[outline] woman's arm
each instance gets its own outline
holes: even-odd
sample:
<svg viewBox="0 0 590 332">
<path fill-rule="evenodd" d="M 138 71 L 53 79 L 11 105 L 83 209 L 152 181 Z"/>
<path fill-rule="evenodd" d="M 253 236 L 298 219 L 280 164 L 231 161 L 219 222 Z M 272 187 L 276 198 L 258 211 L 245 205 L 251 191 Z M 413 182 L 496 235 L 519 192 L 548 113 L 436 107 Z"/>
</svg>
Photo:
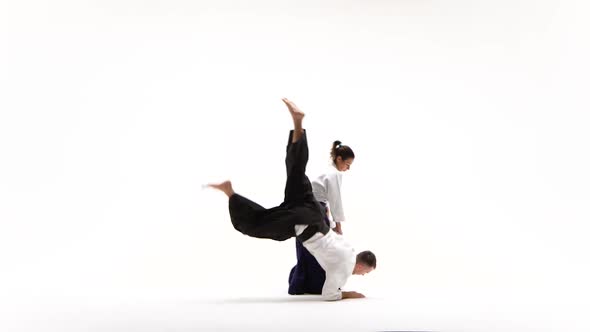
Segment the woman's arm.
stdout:
<svg viewBox="0 0 590 332">
<path fill-rule="evenodd" d="M 334 231 L 340 234 L 342 234 L 341 222 L 345 220 L 341 196 L 341 176 L 342 176 L 339 172 L 335 172 L 326 178 L 327 197 L 331 212 L 332 218 L 336 224 Z"/>
</svg>

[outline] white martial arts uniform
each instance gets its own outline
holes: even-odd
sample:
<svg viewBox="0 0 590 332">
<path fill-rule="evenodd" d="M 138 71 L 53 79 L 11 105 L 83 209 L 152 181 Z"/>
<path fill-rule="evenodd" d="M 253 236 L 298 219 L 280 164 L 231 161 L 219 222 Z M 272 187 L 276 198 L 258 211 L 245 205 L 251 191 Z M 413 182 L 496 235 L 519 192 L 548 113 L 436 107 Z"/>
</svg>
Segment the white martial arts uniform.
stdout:
<svg viewBox="0 0 590 332">
<path fill-rule="evenodd" d="M 354 249 L 342 236 L 331 230 L 325 235 L 318 232 L 302 244 L 316 259 L 325 272 L 326 278 L 322 290 L 322 296 L 324 300 L 333 301 L 342 299 L 342 292 L 341 288 L 345 285 L 348 279 L 352 275 L 356 261 L 356 254 Z M 301 234 L 308 225 L 295 225 L 295 231 L 297 235 Z"/>
<path fill-rule="evenodd" d="M 331 229 L 335 227 L 335 222 L 341 222 L 345 221 L 341 195 L 342 173 L 332 166 L 329 171 L 321 175 L 312 181 L 313 194 L 317 201 L 327 203 L 332 218 L 330 224 Z"/>
</svg>

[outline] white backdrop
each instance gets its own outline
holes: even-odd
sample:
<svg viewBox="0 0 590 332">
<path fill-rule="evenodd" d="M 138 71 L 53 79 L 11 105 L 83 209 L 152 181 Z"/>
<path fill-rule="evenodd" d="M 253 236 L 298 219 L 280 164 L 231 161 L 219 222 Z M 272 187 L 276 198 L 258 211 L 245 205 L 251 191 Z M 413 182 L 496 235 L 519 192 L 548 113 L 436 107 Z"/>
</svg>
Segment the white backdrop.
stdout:
<svg viewBox="0 0 590 332">
<path fill-rule="evenodd" d="M 255 296 L 286 293 L 288 271 L 295 262 L 294 241 L 280 243 L 246 238 L 232 229 L 228 216 L 226 197 L 216 191 L 201 191 L 201 183 L 231 179 L 238 192 L 268 207 L 280 204 L 284 182 L 284 148 L 291 123 L 280 97 L 289 97 L 305 111 L 310 148 L 309 176 L 317 175 L 327 166 L 330 144 L 336 138 L 353 147 L 358 159 L 344 178 L 345 235 L 359 250 L 372 249 L 378 257 L 378 270 L 364 277 L 351 279 L 350 286 L 372 298 L 413 300 L 418 306 L 458 304 L 455 314 L 475 315 L 490 323 L 513 316 L 549 328 L 581 328 L 583 308 L 589 306 L 588 224 L 590 220 L 589 85 L 590 70 L 589 5 L 582 1 L 136 1 L 60 1 L 23 1 L 0 4 L 0 288 L 7 312 L 23 314 L 42 299 L 119 294 L 174 293 L 225 298 L 240 294 Z M 484 303 L 470 313 L 472 303 Z"/>
</svg>

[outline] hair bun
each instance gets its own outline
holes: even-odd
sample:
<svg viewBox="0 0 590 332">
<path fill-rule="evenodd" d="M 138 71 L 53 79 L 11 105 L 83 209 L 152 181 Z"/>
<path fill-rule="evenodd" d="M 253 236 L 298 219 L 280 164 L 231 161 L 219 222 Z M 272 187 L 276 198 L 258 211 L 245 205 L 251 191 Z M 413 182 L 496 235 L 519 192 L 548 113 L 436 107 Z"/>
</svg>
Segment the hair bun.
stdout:
<svg viewBox="0 0 590 332">
<path fill-rule="evenodd" d="M 331 159 L 335 162 L 337 157 L 342 157 L 343 160 L 350 158 L 354 158 L 354 153 L 350 147 L 346 145 L 342 145 L 342 142 L 338 140 L 334 140 L 332 146 L 330 153 Z"/>
</svg>

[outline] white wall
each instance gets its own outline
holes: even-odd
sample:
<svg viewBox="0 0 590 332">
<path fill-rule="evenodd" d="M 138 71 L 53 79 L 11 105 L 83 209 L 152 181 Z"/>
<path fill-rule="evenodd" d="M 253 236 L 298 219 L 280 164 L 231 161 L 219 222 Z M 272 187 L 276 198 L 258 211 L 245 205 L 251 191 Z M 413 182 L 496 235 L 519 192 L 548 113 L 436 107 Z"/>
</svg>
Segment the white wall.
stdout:
<svg viewBox="0 0 590 332">
<path fill-rule="evenodd" d="M 346 214 L 345 235 L 360 249 L 372 249 L 378 256 L 378 270 L 350 283 L 372 297 L 432 289 L 470 297 L 487 296 L 527 305 L 549 305 L 570 311 L 588 304 L 590 193 L 589 115 L 588 100 L 590 44 L 586 2 L 574 1 L 61 1 L 23 1 L 0 4 L 0 278 L 4 295 L 79 294 L 170 288 L 226 292 L 285 288 L 288 270 L 295 261 L 294 242 L 277 243 L 246 238 L 231 228 L 223 194 L 199 190 L 202 183 L 230 178 L 239 192 L 269 207 L 281 202 L 284 179 L 283 159 L 290 119 L 279 98 L 287 96 L 305 111 L 311 151 L 309 174 L 313 176 L 325 167 L 331 142 L 336 138 L 353 147 L 358 158 L 344 181 Z"/>
</svg>

